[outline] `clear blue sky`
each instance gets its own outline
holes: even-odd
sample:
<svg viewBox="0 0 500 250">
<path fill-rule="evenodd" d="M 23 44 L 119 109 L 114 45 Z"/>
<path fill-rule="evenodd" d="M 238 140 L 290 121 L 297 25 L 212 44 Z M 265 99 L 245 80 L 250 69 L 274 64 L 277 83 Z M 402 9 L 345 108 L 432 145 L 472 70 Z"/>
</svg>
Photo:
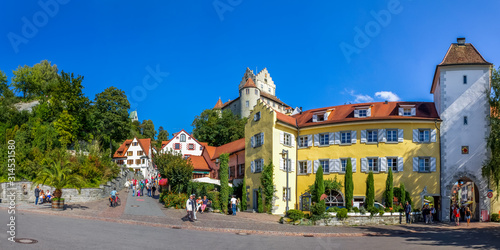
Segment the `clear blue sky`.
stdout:
<svg viewBox="0 0 500 250">
<path fill-rule="evenodd" d="M 406 101 L 433 101 L 429 92 L 435 67 L 443 58 L 450 44 L 463 36 L 477 48 L 488 61 L 498 65 L 500 61 L 498 22 L 499 1 L 432 1 L 322 1 L 318 4 L 299 1 L 222 0 L 212 1 L 102 1 L 40 0 L 44 3 L 51 3 L 47 9 L 34 1 L 1 1 L 0 6 L 0 46 L 1 52 L 0 69 L 10 76 L 19 65 L 33 65 L 45 59 L 57 65 L 59 69 L 84 76 L 85 94 L 91 98 L 111 85 L 125 91 L 141 119 L 152 119 L 157 129 L 161 125 L 171 134 L 181 129 L 192 130 L 191 124 L 195 116 L 214 106 L 219 96 L 225 101 L 238 97 L 238 85 L 247 67 L 260 70 L 267 67 L 277 86 L 276 95 L 289 105 L 308 109 L 366 100 L 382 101 L 388 97 L 376 97 L 375 92 L 388 91 Z M 357 28 L 364 31 L 367 27 L 372 36 L 369 41 L 354 42 Z M 351 46 L 357 51 L 347 58 L 341 49 L 343 43 Z M 378 24 L 372 13 L 390 13 L 390 21 L 385 14 Z M 158 68 L 163 73 L 153 76 L 148 72 Z M 37 30 L 30 29 L 32 24 Z"/>
</svg>

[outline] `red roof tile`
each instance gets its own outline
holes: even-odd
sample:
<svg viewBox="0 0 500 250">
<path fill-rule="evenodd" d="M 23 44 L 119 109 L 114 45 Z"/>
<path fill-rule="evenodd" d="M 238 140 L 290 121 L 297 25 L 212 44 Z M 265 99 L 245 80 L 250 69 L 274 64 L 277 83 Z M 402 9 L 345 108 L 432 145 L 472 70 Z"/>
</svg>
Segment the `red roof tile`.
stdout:
<svg viewBox="0 0 500 250">
<path fill-rule="evenodd" d="M 237 140 L 220 146 L 215 148 L 215 153 L 212 157 L 212 159 L 214 159 L 218 158 L 221 154 L 225 153 L 229 153 L 229 154 L 243 150 L 245 150 L 245 138 L 242 138 Z"/>
<path fill-rule="evenodd" d="M 187 161 L 191 161 L 195 171 L 209 171 L 211 170 L 208 165 L 208 164 L 203 156 L 189 156 Z"/>
<path fill-rule="evenodd" d="M 126 157 L 126 153 L 128 148 L 132 142 L 134 140 L 125 140 L 116 151 L 113 156 L 113 158 L 119 158 Z"/>
<path fill-rule="evenodd" d="M 242 88 L 253 87 L 253 88 L 257 88 L 257 87 L 252 79 L 253 78 L 248 78 L 248 79 L 245 84 Z"/>
<path fill-rule="evenodd" d="M 276 112 L 278 120 L 293 126 L 295 127 L 297 126 L 296 119 L 293 117 L 283 114 L 279 112 Z"/>
<path fill-rule="evenodd" d="M 216 104 L 213 109 L 221 109 L 223 106 L 223 104 L 220 98 L 219 98 Z"/>
<path fill-rule="evenodd" d="M 274 101 L 280 104 L 286 106 L 284 107 L 289 107 L 289 105 L 288 105 L 275 96 L 269 94 L 262 91 L 260 93 L 261 97 L 263 97 Z"/>
</svg>

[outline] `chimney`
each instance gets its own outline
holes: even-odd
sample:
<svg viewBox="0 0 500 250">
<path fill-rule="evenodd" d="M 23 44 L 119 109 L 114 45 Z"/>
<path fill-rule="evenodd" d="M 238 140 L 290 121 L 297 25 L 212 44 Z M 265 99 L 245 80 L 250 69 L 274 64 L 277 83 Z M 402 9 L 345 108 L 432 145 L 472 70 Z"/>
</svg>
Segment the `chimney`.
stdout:
<svg viewBox="0 0 500 250">
<path fill-rule="evenodd" d="M 385 100 L 384 104 L 388 104 L 388 100 Z"/>
<path fill-rule="evenodd" d="M 463 37 L 459 38 L 457 38 L 457 44 L 460 45 L 465 45 L 465 38 Z"/>
</svg>

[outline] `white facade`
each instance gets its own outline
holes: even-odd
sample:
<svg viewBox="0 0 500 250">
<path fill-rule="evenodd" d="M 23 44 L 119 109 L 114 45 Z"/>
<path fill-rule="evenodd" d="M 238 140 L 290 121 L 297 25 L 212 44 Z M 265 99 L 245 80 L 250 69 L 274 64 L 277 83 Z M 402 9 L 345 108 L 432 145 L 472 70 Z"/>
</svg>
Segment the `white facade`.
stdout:
<svg viewBox="0 0 500 250">
<path fill-rule="evenodd" d="M 149 178 L 155 175 L 156 171 L 154 169 L 151 158 L 152 154 L 150 140 L 142 140 L 142 147 L 138 139 L 134 138 L 130 143 L 125 153 L 123 158 L 115 158 L 115 161 L 120 164 L 122 160 L 124 165 L 128 168 L 132 168 L 136 171 L 140 171 L 144 178 Z M 149 145 L 144 145 L 145 141 L 149 141 Z"/>
<path fill-rule="evenodd" d="M 185 131 L 181 129 L 181 131 L 175 134 L 173 138 L 166 143 L 161 149 L 161 153 L 172 152 L 180 154 L 184 156 L 191 156 L 189 155 L 198 156 L 202 156 L 203 146 L 198 141 Z"/>
<path fill-rule="evenodd" d="M 447 222 L 450 218 L 450 198 L 452 186 L 461 178 L 468 178 L 476 184 L 479 190 L 479 210 L 489 210 L 489 200 L 486 196 L 488 185 L 481 175 L 482 164 L 488 159 L 487 139 L 489 134 L 489 124 L 488 117 L 490 113 L 487 92 L 490 86 L 490 65 L 450 65 L 440 67 L 437 72 L 438 76 L 435 83 L 434 99 L 437 111 L 443 121 L 440 128 L 441 144 L 441 219 Z M 462 154 L 462 146 L 468 146 L 469 154 Z"/>
</svg>

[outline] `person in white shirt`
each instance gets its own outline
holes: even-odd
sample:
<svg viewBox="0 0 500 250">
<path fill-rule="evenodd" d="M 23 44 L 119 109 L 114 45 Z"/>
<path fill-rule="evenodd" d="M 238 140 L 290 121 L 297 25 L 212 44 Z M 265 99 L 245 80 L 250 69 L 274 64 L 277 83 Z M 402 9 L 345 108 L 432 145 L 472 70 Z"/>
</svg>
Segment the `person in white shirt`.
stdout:
<svg viewBox="0 0 500 250">
<path fill-rule="evenodd" d="M 234 216 L 236 215 L 237 201 L 236 197 L 233 195 L 231 199 L 231 201 L 232 215 Z"/>
<path fill-rule="evenodd" d="M 194 195 L 191 195 L 186 202 L 186 204 L 187 218 L 192 222 L 194 222 L 194 218 L 193 203 Z"/>
</svg>

